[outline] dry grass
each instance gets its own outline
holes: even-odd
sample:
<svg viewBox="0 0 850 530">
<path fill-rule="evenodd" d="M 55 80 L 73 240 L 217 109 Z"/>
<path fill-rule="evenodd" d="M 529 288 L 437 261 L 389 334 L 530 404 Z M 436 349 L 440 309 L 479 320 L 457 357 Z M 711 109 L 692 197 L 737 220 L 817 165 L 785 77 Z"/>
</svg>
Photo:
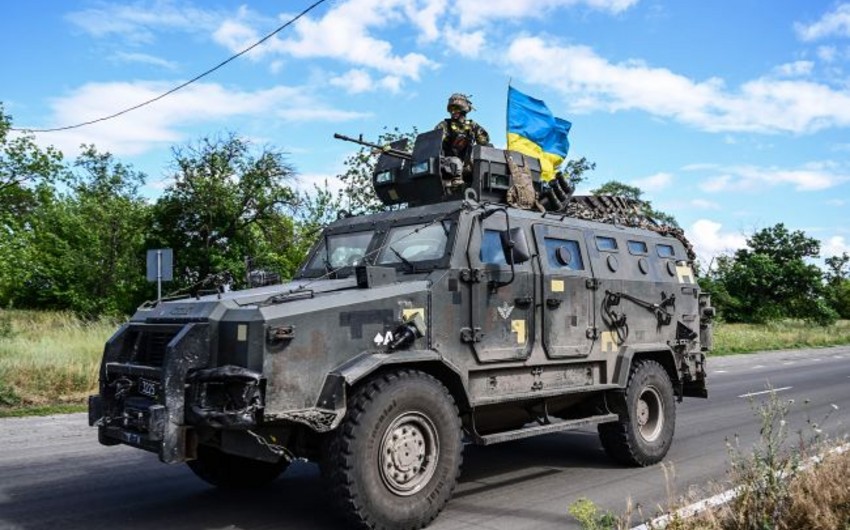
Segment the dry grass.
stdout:
<svg viewBox="0 0 850 530">
<path fill-rule="evenodd" d="M 786 320 L 763 325 L 741 324 L 714 322 L 714 348 L 711 355 L 722 355 L 766 350 L 789 349 L 850 344 L 850 320 L 842 320 L 831 326 L 822 327 L 801 321 Z"/>
<path fill-rule="evenodd" d="M 96 388 L 98 370 L 105 340 L 116 330 L 118 323 L 113 320 L 84 321 L 68 313 L 0 310 L 0 408 L 23 407 L 69 403 L 80 403 Z"/>
<path fill-rule="evenodd" d="M 773 499 L 766 497 L 757 498 L 753 495 L 743 496 L 730 504 L 692 518 L 674 520 L 667 526 L 667 530 L 850 530 L 850 451 L 828 455 L 819 463 L 792 476 L 787 482 L 787 495 L 781 499 Z"/>
</svg>

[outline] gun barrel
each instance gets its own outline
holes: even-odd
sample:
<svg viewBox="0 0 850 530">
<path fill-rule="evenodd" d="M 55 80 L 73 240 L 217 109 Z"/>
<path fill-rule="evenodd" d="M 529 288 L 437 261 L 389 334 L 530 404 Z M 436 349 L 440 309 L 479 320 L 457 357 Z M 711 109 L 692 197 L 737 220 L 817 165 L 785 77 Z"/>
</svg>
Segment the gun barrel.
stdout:
<svg viewBox="0 0 850 530">
<path fill-rule="evenodd" d="M 334 133 L 334 138 L 371 148 L 389 156 L 410 160 L 412 159 L 412 154 L 407 152 L 391 148 L 390 146 L 384 146 L 363 140 L 362 135 L 358 138 L 354 138 L 338 133 Z"/>
</svg>

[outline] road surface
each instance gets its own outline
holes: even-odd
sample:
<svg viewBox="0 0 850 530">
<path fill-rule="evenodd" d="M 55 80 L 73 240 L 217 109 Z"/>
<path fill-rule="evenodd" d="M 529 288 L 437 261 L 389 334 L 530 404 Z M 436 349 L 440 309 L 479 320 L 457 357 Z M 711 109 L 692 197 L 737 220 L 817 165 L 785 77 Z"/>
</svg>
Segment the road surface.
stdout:
<svg viewBox="0 0 850 530">
<path fill-rule="evenodd" d="M 624 513 L 628 499 L 641 506 L 644 514 L 651 515 L 673 494 L 677 496 L 702 488 L 725 481 L 728 458 L 727 441 L 738 435 L 742 447 L 751 447 L 759 427 L 751 403 L 766 399 L 765 389 L 769 384 L 784 398 L 796 400 L 789 422 L 794 430 L 813 422 L 833 436 L 850 433 L 850 347 L 835 348 L 762 353 L 710 359 L 709 400 L 687 399 L 679 406 L 675 438 L 664 467 L 623 468 L 610 461 L 601 448 L 594 429 L 562 433 L 486 447 L 466 447 L 462 479 L 451 502 L 430 528 L 437 530 L 460 529 L 574 529 L 579 527 L 566 513 L 569 505 L 582 496 L 615 513 Z M 296 462 L 273 486 L 254 492 L 221 492 L 207 486 L 182 465 L 161 465 L 156 456 L 123 446 L 104 447 L 97 444 L 95 430 L 88 427 L 83 413 L 44 417 L 0 420 L 0 528 L 21 529 L 216 529 L 329 529 L 345 527 L 330 509 L 314 465 Z"/>
</svg>

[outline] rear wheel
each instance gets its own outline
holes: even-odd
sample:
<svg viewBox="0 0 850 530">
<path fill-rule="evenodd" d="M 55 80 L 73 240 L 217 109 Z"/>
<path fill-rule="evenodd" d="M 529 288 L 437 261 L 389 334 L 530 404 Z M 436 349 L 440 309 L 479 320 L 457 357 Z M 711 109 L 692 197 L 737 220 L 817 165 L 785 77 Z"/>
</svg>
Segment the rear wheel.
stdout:
<svg viewBox="0 0 850 530">
<path fill-rule="evenodd" d="M 350 398 L 348 412 L 325 450 L 323 472 L 334 499 L 345 516 L 358 526 L 372 529 L 393 528 L 421 529 L 437 516 L 451 496 L 459 474 L 462 457 L 461 425 L 456 405 L 445 386 L 432 376 L 419 371 L 399 370 L 374 378 L 356 390 Z"/>
<path fill-rule="evenodd" d="M 199 444 L 197 451 L 197 459 L 187 462 L 190 469 L 200 478 L 210 484 L 225 489 L 244 489 L 263 486 L 273 482 L 288 466 L 288 462 L 284 460 L 277 463 L 273 463 L 255 460 L 225 453 L 214 447 Z"/>
<path fill-rule="evenodd" d="M 609 456 L 622 463 L 629 465 L 647 466 L 662 461 L 672 442 L 675 426 L 675 404 L 673 388 L 668 374 L 658 362 L 648 360 L 635 363 L 632 368 L 628 384 L 623 397 L 623 402 L 618 404 L 619 420 L 613 423 L 599 424 L 598 430 L 602 444 Z"/>
</svg>

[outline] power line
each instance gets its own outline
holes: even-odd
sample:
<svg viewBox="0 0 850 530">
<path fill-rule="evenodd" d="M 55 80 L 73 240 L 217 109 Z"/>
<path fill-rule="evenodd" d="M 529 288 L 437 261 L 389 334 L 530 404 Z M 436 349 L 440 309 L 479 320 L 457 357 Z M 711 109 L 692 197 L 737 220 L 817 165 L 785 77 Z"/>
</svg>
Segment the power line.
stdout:
<svg viewBox="0 0 850 530">
<path fill-rule="evenodd" d="M 38 129 L 26 128 L 12 128 L 8 130 L 30 133 L 40 133 L 55 132 L 80 128 L 89 125 L 110 120 L 148 105 L 164 98 L 182 89 L 212 73 L 264 43 L 272 37 L 297 21 L 326 0 L 318 0 L 291 19 L 251 45 L 213 67 L 185 82 L 153 98 L 110 115 L 72 125 L 53 128 Z"/>
</svg>

